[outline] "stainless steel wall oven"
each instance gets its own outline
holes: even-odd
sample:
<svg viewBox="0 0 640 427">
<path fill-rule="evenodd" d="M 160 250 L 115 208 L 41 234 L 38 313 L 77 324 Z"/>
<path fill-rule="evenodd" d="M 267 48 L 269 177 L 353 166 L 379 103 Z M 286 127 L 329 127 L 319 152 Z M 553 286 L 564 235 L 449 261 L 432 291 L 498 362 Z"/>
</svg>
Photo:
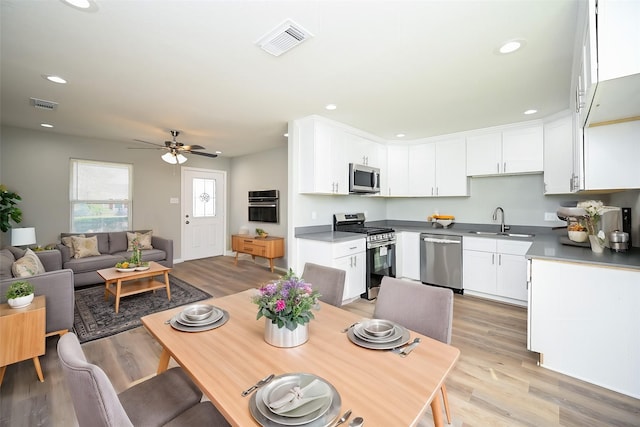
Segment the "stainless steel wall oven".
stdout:
<svg viewBox="0 0 640 427">
<path fill-rule="evenodd" d="M 279 190 L 260 190 L 256 191 L 248 191 L 248 221 L 256 222 L 277 223 L 279 222 Z"/>
<path fill-rule="evenodd" d="M 376 227 L 364 227 L 365 217 L 363 213 L 357 213 L 355 214 L 334 214 L 334 230 L 339 231 L 359 233 L 366 234 L 366 291 L 360 297 L 371 300 L 377 297 L 382 279 L 385 276 L 395 277 L 396 271 L 396 237 L 395 232 L 392 228 Z"/>
</svg>

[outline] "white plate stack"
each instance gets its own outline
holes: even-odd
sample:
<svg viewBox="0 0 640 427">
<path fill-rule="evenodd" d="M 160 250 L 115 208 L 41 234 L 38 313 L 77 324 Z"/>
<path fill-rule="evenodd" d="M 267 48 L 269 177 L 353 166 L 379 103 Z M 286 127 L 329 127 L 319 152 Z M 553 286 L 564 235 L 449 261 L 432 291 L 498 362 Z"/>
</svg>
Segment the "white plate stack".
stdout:
<svg viewBox="0 0 640 427">
<path fill-rule="evenodd" d="M 265 386 L 259 389 L 250 399 L 250 410 L 252 415 L 259 424 L 265 427 L 292 426 L 324 427 L 331 424 L 340 413 L 341 405 L 341 398 L 333 386 L 323 379 L 315 375 L 306 373 L 296 373 L 277 376 Z"/>
</svg>

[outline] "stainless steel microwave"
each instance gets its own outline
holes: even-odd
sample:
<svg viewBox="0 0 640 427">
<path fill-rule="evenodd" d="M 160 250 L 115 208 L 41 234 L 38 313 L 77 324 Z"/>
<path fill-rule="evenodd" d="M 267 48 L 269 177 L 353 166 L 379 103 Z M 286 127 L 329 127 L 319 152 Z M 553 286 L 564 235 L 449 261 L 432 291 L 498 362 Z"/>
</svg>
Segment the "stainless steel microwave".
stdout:
<svg viewBox="0 0 640 427">
<path fill-rule="evenodd" d="M 380 169 L 373 167 L 351 163 L 349 165 L 349 193 L 380 193 Z"/>
</svg>

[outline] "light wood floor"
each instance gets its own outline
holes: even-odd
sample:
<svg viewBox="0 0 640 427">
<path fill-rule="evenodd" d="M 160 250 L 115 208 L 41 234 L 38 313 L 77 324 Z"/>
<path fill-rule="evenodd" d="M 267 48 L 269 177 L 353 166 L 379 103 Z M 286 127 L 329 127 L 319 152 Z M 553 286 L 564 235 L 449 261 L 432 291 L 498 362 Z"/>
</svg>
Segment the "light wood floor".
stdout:
<svg viewBox="0 0 640 427">
<path fill-rule="evenodd" d="M 454 426 L 640 426 L 640 401 L 536 366 L 537 354 L 526 351 L 526 309 L 466 296 L 455 295 L 452 345 L 461 349 L 461 358 L 447 381 Z M 8 366 L 0 392 L 0 426 L 76 426 L 77 422 L 58 362 L 56 351 L 57 337 L 47 338 L 47 354 L 40 358 L 46 382 L 38 382 L 31 360 Z M 118 335 L 84 344 L 83 348 L 89 361 L 103 367 L 119 393 L 135 382 L 154 374 L 161 349 L 142 327 Z M 172 274 L 218 297 L 242 291 L 279 276 L 248 260 L 241 260 L 236 268 L 231 257 L 218 257 L 176 264 Z M 343 307 L 364 316 L 371 316 L 374 304 L 364 299 Z M 431 414 L 427 412 L 420 423 L 420 427 L 433 426 Z M 375 365 L 370 368 L 375 375 Z"/>
</svg>

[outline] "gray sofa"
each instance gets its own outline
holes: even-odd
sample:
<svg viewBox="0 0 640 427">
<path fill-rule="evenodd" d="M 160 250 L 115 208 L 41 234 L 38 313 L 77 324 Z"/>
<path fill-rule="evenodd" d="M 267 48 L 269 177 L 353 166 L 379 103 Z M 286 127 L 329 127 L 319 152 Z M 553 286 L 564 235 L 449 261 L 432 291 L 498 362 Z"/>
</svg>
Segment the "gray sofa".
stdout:
<svg viewBox="0 0 640 427">
<path fill-rule="evenodd" d="M 82 258 L 73 258 L 71 249 L 61 243 L 57 245 L 62 257 L 62 268 L 73 270 L 74 287 L 78 287 L 95 284 L 104 283 L 103 279 L 98 275 L 96 270 L 113 267 L 119 262 L 125 261 L 132 256 L 132 252 L 127 251 L 128 242 L 126 231 L 116 232 L 83 233 L 87 237 L 97 236 L 99 255 Z M 153 249 L 142 250 L 142 261 L 154 261 L 169 268 L 173 268 L 173 240 L 152 235 L 151 245 Z M 81 234 L 81 233 L 61 233 L 61 238 Z M 136 230 L 140 233 L 145 233 L 150 230 Z"/>
<path fill-rule="evenodd" d="M 34 295 L 44 295 L 46 300 L 46 335 L 62 334 L 72 329 L 74 317 L 74 297 L 73 272 L 69 269 L 63 269 L 61 255 L 58 250 L 35 252 L 47 272 L 26 278 L 12 278 L 11 267 L 12 263 L 23 256 L 25 251 L 14 247 L 9 247 L 0 251 L 0 302 L 6 302 L 6 290 L 13 283 L 20 280 L 30 282 L 35 288 Z"/>
</svg>

